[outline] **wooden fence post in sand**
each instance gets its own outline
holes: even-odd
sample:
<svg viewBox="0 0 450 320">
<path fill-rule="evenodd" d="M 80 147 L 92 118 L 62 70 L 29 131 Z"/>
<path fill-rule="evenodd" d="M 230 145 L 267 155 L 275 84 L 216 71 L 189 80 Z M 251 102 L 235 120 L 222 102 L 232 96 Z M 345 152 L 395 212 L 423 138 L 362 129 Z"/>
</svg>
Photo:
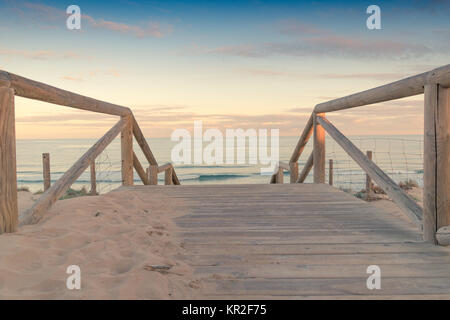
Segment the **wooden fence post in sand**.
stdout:
<svg viewBox="0 0 450 320">
<path fill-rule="evenodd" d="M 296 183 L 298 178 L 298 162 L 291 162 L 289 163 L 290 169 L 290 183 Z"/>
<path fill-rule="evenodd" d="M 373 189 L 373 184 L 371 179 L 369 175 L 367 173 L 366 175 L 366 192 L 365 197 L 366 195 L 366 200 L 369 200 L 371 193 Z M 368 159 L 372 161 L 372 151 L 367 151 L 366 154 L 368 158 Z"/>
<path fill-rule="evenodd" d="M 96 173 L 95 164 L 95 160 L 90 163 L 90 178 L 91 184 L 90 195 L 97 195 L 98 193 L 96 189 Z"/>
<path fill-rule="evenodd" d="M 437 244 L 436 233 L 441 227 L 450 226 L 450 135 L 450 89 L 436 84 L 425 85 L 424 129 L 424 172 L 423 235 L 426 242 Z"/>
<path fill-rule="evenodd" d="M 276 175 L 275 183 L 278 184 L 283 184 L 284 182 L 284 175 L 283 168 L 279 167 Z"/>
<path fill-rule="evenodd" d="M 314 127 L 313 131 L 314 135 L 313 157 L 314 159 L 313 171 L 314 175 L 314 183 L 325 183 L 325 131 L 323 127 L 318 123 L 317 118 L 320 117 L 324 117 L 323 112 L 318 114 L 314 114 Z"/>
<path fill-rule="evenodd" d="M 0 234 L 12 232 L 16 230 L 18 223 L 17 185 L 16 162 L 15 120 L 14 101 L 14 90 L 8 87 L 1 86 L 0 83 Z"/>
<path fill-rule="evenodd" d="M 173 168 L 171 167 L 165 170 L 165 185 L 172 185 L 173 183 L 172 181 L 173 177 L 172 179 Z"/>
<path fill-rule="evenodd" d="M 158 183 L 158 165 L 150 165 L 148 169 L 148 176 L 149 184 L 152 185 L 157 185 Z"/>
<path fill-rule="evenodd" d="M 133 185 L 133 125 L 131 116 L 125 116 L 121 118 L 123 118 L 127 123 L 125 127 L 121 133 L 121 146 L 122 168 L 122 185 L 129 186 Z"/>
<path fill-rule="evenodd" d="M 329 185 L 333 186 L 333 159 L 329 159 Z"/>
<path fill-rule="evenodd" d="M 50 154 L 48 153 L 44 153 L 42 154 L 43 168 L 43 177 L 44 187 L 44 191 L 46 191 L 50 188 L 51 184 L 50 162 Z"/>
</svg>

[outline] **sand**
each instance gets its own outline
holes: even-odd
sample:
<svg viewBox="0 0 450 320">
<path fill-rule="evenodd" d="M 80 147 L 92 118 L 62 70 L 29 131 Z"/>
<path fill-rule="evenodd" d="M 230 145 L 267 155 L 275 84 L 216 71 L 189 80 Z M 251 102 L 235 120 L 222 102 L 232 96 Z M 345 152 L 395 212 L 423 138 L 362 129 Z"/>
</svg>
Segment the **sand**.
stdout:
<svg viewBox="0 0 450 320">
<path fill-rule="evenodd" d="M 148 201 L 148 194 L 135 190 L 131 192 L 124 189 L 119 189 L 105 195 L 89 197 L 82 197 L 58 201 L 47 214 L 45 219 L 36 225 L 20 227 L 19 232 L 0 235 L 0 299 L 186 299 L 198 297 L 201 293 L 204 279 L 195 277 L 191 268 L 175 258 L 179 254 L 184 255 L 189 254 L 181 246 L 176 237 L 177 228 L 173 222 L 173 218 L 185 214 L 183 206 L 172 199 L 159 198 Z M 65 272 L 69 265 L 78 265 L 81 269 L 81 290 L 67 290 L 66 281 L 70 275 Z M 407 221 L 411 221 L 386 195 L 380 195 L 380 199 L 370 202 L 375 205 L 390 209 L 393 214 Z M 30 206 L 38 196 L 28 192 L 19 192 L 19 201 L 20 213 Z M 421 206 L 422 196 L 422 189 L 414 188 L 407 191 Z"/>
<path fill-rule="evenodd" d="M 148 194 L 119 190 L 104 195 L 91 197 L 83 197 L 58 201 L 48 213 L 45 219 L 36 225 L 20 227 L 17 233 L 0 235 L 0 299 L 176 299 L 191 298 L 199 286 L 199 280 L 194 277 L 190 267 L 174 258 L 178 254 L 186 254 L 173 235 L 177 228 L 171 220 L 184 211 L 173 202 L 162 198 L 148 201 Z M 81 290 L 69 290 L 66 286 L 66 280 L 70 275 L 65 272 L 69 265 L 78 265 L 81 269 Z M 36 197 L 27 192 L 20 192 L 19 196 L 21 211 L 28 207 Z"/>
</svg>

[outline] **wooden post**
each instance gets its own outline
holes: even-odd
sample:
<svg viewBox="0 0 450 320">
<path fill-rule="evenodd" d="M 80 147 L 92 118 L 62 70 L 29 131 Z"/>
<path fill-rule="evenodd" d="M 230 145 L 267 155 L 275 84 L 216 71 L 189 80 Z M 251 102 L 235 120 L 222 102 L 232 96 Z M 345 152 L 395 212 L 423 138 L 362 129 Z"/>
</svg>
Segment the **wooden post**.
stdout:
<svg viewBox="0 0 450 320">
<path fill-rule="evenodd" d="M 165 170 L 165 185 L 172 185 L 172 174 L 173 168 L 171 167 Z"/>
<path fill-rule="evenodd" d="M 48 153 L 44 153 L 42 154 L 43 168 L 43 173 L 44 187 L 44 191 L 48 190 L 50 188 L 51 184 L 50 162 L 50 154 Z"/>
<path fill-rule="evenodd" d="M 437 244 L 436 233 L 438 229 L 450 225 L 450 158 L 450 125 L 449 121 L 450 111 L 450 89 L 442 87 L 436 84 L 425 85 L 424 129 L 424 171 L 423 236 L 425 241 L 432 243 Z"/>
<path fill-rule="evenodd" d="M 90 163 L 90 171 L 91 185 L 90 194 L 92 195 L 96 195 L 98 194 L 96 188 L 96 173 L 95 164 L 95 160 Z"/>
<path fill-rule="evenodd" d="M 129 116 L 122 117 L 128 122 L 125 127 L 121 133 L 121 146 L 122 168 L 122 184 L 125 186 L 129 186 L 133 185 L 133 135 L 132 118 Z"/>
<path fill-rule="evenodd" d="M 367 173 L 366 176 L 366 200 L 369 200 L 372 190 L 372 181 L 369 175 Z M 372 160 L 372 151 L 367 151 L 366 154 L 369 160 Z"/>
<path fill-rule="evenodd" d="M 157 185 L 158 183 L 158 165 L 150 165 L 148 170 L 149 176 L 148 175 L 149 184 L 152 185 Z"/>
<path fill-rule="evenodd" d="M 283 184 L 284 182 L 284 177 L 283 168 L 279 167 L 277 172 L 276 179 L 276 183 L 279 184 Z"/>
<path fill-rule="evenodd" d="M 329 159 L 329 185 L 333 186 L 333 159 Z"/>
<path fill-rule="evenodd" d="M 324 117 L 325 113 L 319 113 L 314 115 L 314 146 L 313 152 L 314 164 L 313 168 L 314 176 L 314 183 L 325 183 L 325 131 L 323 127 L 317 122 L 317 117 Z"/>
<path fill-rule="evenodd" d="M 290 169 L 290 183 L 296 183 L 298 178 L 298 162 L 291 162 L 289 163 Z"/>
<path fill-rule="evenodd" d="M 7 87 L 0 87 L 0 233 L 8 233 L 16 231 L 18 223 L 17 183 L 16 164 L 15 122 L 14 99 L 14 90 Z"/>
</svg>

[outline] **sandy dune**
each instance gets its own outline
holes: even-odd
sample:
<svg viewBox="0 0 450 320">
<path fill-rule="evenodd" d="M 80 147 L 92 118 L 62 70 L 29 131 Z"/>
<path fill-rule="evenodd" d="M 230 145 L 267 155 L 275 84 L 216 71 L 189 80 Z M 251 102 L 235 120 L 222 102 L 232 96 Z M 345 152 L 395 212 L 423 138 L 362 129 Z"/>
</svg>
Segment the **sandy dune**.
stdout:
<svg viewBox="0 0 450 320">
<path fill-rule="evenodd" d="M 70 199 L 57 202 L 48 214 L 45 220 L 36 225 L 21 227 L 17 233 L 0 235 L 0 299 L 13 299 L 17 298 L 34 299 L 69 299 L 73 298 L 92 299 L 157 299 L 188 298 L 195 292 L 198 282 L 192 275 L 191 269 L 186 265 L 175 260 L 172 256 L 185 252 L 171 236 L 176 227 L 171 221 L 178 211 L 182 215 L 182 211 L 172 199 L 169 203 L 166 199 L 147 201 L 148 194 L 118 190 L 105 195 Z M 82 290 L 67 290 L 66 285 L 67 274 L 65 269 L 70 265 L 78 265 L 81 269 L 81 282 Z M 33 202 L 31 194 L 22 193 L 20 197 L 22 210 Z"/>
</svg>

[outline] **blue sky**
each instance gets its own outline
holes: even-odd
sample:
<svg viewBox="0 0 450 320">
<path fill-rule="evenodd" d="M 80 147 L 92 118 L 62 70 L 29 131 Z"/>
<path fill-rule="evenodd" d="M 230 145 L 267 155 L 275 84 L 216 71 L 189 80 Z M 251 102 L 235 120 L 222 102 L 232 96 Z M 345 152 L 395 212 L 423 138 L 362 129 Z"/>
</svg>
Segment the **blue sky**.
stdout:
<svg viewBox="0 0 450 320">
<path fill-rule="evenodd" d="M 176 128 L 191 127 L 194 120 L 201 119 L 211 126 L 222 128 L 233 126 L 279 128 L 283 135 L 297 135 L 315 104 L 383 84 L 448 63 L 450 32 L 449 21 L 450 1 L 220 1 L 74 1 L 0 1 L 0 69 L 100 99 L 132 107 L 148 136 L 167 136 Z M 56 132 L 69 138 L 75 129 L 88 137 L 100 135 L 115 119 L 17 98 L 17 129 L 19 137 L 27 138 L 39 132 L 40 138 L 51 137 Z M 423 122 L 421 96 L 388 104 L 380 110 L 373 107 L 330 115 L 334 121 L 347 127 L 348 134 L 419 133 Z M 71 4 L 79 5 L 83 15 L 81 31 L 70 31 L 65 27 L 66 7 Z M 373 3 L 381 7 L 382 30 L 367 30 L 365 9 Z M 400 119 L 404 122 L 386 129 Z"/>
</svg>

